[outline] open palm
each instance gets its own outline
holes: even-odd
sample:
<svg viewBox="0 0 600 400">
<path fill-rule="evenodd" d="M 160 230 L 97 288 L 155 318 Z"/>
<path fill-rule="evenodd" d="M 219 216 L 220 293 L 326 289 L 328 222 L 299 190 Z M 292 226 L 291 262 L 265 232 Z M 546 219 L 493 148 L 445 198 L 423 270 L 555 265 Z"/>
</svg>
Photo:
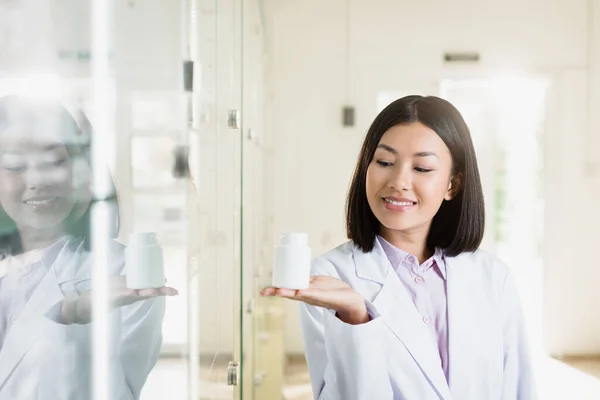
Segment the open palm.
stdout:
<svg viewBox="0 0 600 400">
<path fill-rule="evenodd" d="M 112 277 L 109 281 L 108 295 L 109 307 L 112 309 L 132 304 L 136 302 L 160 296 L 174 296 L 178 294 L 177 290 L 171 287 L 167 287 L 140 289 L 130 289 L 126 287 L 126 276 Z M 63 314 L 70 314 L 64 318 L 68 321 L 83 324 L 91 322 L 92 298 L 92 289 L 84 292 L 76 299 L 72 300 L 72 304 L 63 303 Z M 73 313 L 64 311 L 68 306 L 73 308 Z M 75 321 L 71 321 L 74 317 Z"/>
<path fill-rule="evenodd" d="M 335 310 L 339 318 L 345 322 L 354 324 L 368 321 L 368 315 L 364 301 L 361 295 L 353 289 L 346 283 L 339 279 L 328 276 L 313 276 L 307 289 L 298 290 L 270 287 L 264 288 L 261 292 L 261 296 L 276 296 L 303 302 L 307 304 L 325 308 Z"/>
</svg>

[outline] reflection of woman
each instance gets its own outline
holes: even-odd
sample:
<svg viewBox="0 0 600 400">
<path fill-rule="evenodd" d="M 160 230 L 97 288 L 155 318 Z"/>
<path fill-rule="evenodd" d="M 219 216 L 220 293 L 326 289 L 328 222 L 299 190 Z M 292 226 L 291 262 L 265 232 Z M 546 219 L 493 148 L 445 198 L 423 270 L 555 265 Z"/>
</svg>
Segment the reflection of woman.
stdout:
<svg viewBox="0 0 600 400">
<path fill-rule="evenodd" d="M 5 213 L 0 221 L 0 250 L 4 258 L 0 263 L 0 400 L 31 399 L 91 399 L 91 328 L 92 324 L 90 299 L 92 258 L 89 249 L 90 167 L 76 141 L 80 130 L 69 113 L 59 104 L 30 101 L 11 96 L 0 99 L 0 202 Z M 173 288 L 129 290 L 124 287 L 122 246 L 113 241 L 109 258 L 111 281 L 111 334 L 113 343 L 110 356 L 110 399 L 137 399 L 144 383 L 158 356 L 162 338 L 161 328 L 165 304 L 163 296 L 177 294 Z"/>
<path fill-rule="evenodd" d="M 366 135 L 349 193 L 347 207 L 347 231 L 351 241 L 314 259 L 310 288 L 298 291 L 276 288 L 264 288 L 263 295 L 277 295 L 301 301 L 301 314 L 308 365 L 315 399 L 340 400 L 486 400 L 490 399 L 529 400 L 535 398 L 531 360 L 517 293 L 508 268 L 492 255 L 478 249 L 483 236 L 484 222 L 483 198 L 477 163 L 468 128 L 458 111 L 450 103 L 435 97 L 408 96 L 392 103 L 377 116 Z"/>
</svg>

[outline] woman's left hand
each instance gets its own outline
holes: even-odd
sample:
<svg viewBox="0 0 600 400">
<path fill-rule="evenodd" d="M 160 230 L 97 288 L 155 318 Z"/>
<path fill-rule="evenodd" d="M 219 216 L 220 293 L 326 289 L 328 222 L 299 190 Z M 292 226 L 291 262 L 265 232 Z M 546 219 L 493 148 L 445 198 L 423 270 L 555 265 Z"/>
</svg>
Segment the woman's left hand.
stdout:
<svg viewBox="0 0 600 400">
<path fill-rule="evenodd" d="M 370 319 L 363 297 L 345 282 L 340 279 L 329 276 L 311 276 L 309 288 L 301 290 L 267 287 L 261 290 L 261 296 L 276 296 L 303 302 L 310 305 L 331 309 L 335 311 L 338 318 L 344 322 L 355 325 L 368 322 Z"/>
<path fill-rule="evenodd" d="M 144 300 L 160 296 L 174 296 L 178 294 L 177 290 L 171 287 L 166 287 L 142 289 L 130 289 L 126 287 L 126 276 L 118 276 L 116 277 L 111 277 L 109 281 L 108 298 L 110 310 L 125 306 Z M 85 324 L 91 322 L 92 296 L 92 289 L 80 294 L 78 298 L 71 300 L 63 300 L 61 307 L 61 311 L 63 322 L 67 324 Z"/>
</svg>

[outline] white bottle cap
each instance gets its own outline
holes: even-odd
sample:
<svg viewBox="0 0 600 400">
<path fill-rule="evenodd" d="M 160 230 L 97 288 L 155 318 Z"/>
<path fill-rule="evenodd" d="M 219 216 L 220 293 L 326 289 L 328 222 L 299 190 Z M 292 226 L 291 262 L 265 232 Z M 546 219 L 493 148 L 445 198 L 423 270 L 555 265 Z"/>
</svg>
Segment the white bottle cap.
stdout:
<svg viewBox="0 0 600 400">
<path fill-rule="evenodd" d="M 308 245 L 308 235 L 305 233 L 301 233 L 290 232 L 282 234 L 280 245 L 288 246 L 292 246 L 307 247 Z"/>
<path fill-rule="evenodd" d="M 150 246 L 157 245 L 156 233 L 151 232 L 132 232 L 129 237 L 129 246 L 134 245 L 146 245 Z"/>
</svg>

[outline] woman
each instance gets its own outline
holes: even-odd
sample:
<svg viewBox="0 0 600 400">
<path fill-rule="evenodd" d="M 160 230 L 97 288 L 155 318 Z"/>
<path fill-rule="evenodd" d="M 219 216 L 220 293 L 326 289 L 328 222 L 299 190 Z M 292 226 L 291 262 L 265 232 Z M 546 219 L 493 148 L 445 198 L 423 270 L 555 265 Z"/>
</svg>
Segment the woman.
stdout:
<svg viewBox="0 0 600 400">
<path fill-rule="evenodd" d="M 478 249 L 484 233 L 484 204 L 476 157 L 468 128 L 459 112 L 448 102 L 436 97 L 407 96 L 392 103 L 376 117 L 365 138 L 347 199 L 347 232 L 351 241 L 314 259 L 310 289 L 297 291 L 278 288 L 264 288 L 262 295 L 275 295 L 300 301 L 306 355 L 315 399 L 340 400 L 426 400 L 430 399 L 457 400 L 527 400 L 535 398 L 532 367 L 519 300 L 508 268 L 492 255 Z"/>
<path fill-rule="evenodd" d="M 12 96 L 0 98 L 0 204 L 5 215 L 0 221 L 0 249 L 3 259 L 0 265 L 0 399 L 92 399 L 91 387 L 92 343 L 91 293 L 92 257 L 89 248 L 91 189 L 91 173 L 85 150 L 79 144 L 89 142 L 65 107 L 51 102 L 35 102 Z M 108 259 L 112 284 L 110 291 L 112 325 L 110 331 L 113 343 L 109 357 L 110 379 L 109 398 L 114 399 L 138 399 L 143 385 L 158 356 L 162 339 L 161 330 L 165 304 L 164 295 L 176 295 L 175 289 L 165 288 L 134 291 L 125 289 L 123 273 L 123 247 L 113 241 Z"/>
</svg>

